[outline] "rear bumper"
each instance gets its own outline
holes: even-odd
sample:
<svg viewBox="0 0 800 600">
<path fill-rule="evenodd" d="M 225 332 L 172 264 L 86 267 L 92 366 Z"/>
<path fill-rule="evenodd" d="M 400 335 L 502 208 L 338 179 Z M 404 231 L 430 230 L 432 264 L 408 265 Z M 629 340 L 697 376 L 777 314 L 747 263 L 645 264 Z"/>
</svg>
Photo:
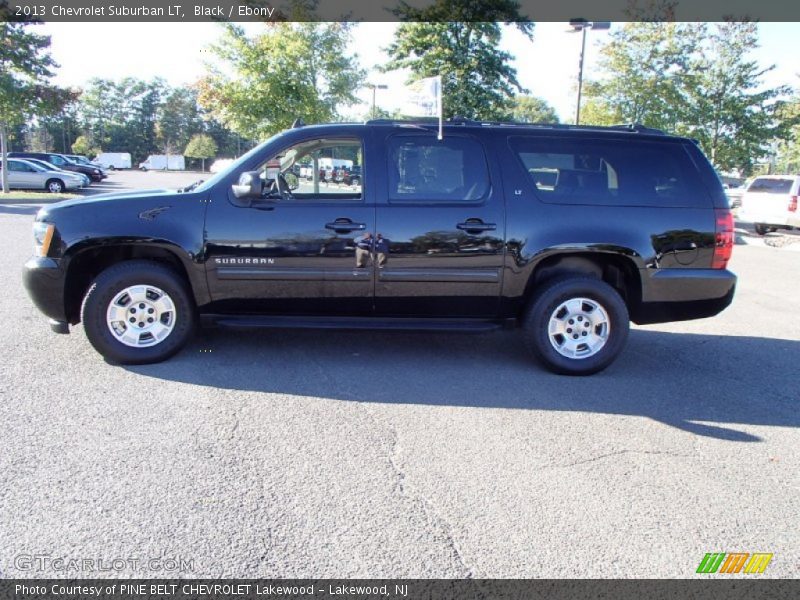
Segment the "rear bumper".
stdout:
<svg viewBox="0 0 800 600">
<path fill-rule="evenodd" d="M 644 324 L 699 319 L 717 315 L 730 305 L 734 296 L 737 279 L 731 271 L 714 269 L 665 269 L 648 274 L 643 273 L 644 286 L 641 304 L 633 311 L 632 319 L 635 323 Z"/>
<path fill-rule="evenodd" d="M 29 295 L 36 306 L 45 316 L 54 321 L 67 322 L 64 299 L 64 287 L 65 279 L 63 270 L 59 261 L 55 259 L 42 257 L 33 257 L 23 266 L 23 283 Z"/>
</svg>

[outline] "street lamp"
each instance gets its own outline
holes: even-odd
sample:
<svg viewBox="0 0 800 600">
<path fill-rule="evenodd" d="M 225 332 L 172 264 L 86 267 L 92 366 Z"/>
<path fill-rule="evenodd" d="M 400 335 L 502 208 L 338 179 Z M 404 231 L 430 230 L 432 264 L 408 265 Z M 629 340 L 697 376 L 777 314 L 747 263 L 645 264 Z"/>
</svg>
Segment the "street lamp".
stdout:
<svg viewBox="0 0 800 600">
<path fill-rule="evenodd" d="M 374 119 L 376 115 L 376 89 L 388 89 L 388 86 L 384 84 L 367 84 L 366 88 L 367 87 L 372 89 L 372 104 L 371 117 Z"/>
<path fill-rule="evenodd" d="M 577 105 L 575 123 L 578 126 L 580 122 L 580 115 L 582 88 L 583 73 L 584 57 L 586 41 L 586 33 L 587 29 L 606 30 L 610 29 L 610 22 L 590 22 L 580 18 L 576 18 L 569 21 L 571 28 L 570 32 L 582 32 L 582 40 L 580 57 L 579 62 L 578 87 Z"/>
</svg>

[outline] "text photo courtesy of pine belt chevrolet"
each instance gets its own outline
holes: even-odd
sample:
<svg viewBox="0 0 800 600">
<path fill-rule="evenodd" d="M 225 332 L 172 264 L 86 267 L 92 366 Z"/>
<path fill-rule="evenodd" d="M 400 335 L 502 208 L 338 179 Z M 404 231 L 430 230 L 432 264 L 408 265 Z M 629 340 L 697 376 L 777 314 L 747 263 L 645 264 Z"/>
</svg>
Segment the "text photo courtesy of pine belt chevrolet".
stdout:
<svg viewBox="0 0 800 600">
<path fill-rule="evenodd" d="M 23 268 L 27 291 L 58 333 L 81 321 L 91 344 L 112 363 L 139 364 L 164 360 L 182 349 L 198 325 L 242 327 L 385 329 L 480 332 L 503 327 L 521 327 L 526 346 L 547 368 L 558 373 L 583 375 L 598 372 L 612 363 L 626 343 L 630 321 L 641 324 L 712 317 L 732 302 L 737 277 L 726 269 L 733 245 L 733 222 L 721 181 L 694 141 L 639 126 L 601 127 L 511 125 L 454 119 L 445 123 L 442 140 L 434 123 L 381 120 L 358 124 L 297 125 L 266 141 L 206 181 L 177 190 L 130 192 L 56 203 L 40 209 L 34 225 L 35 255 Z M 349 184 L 321 175 L 334 157 L 360 176 Z"/>
</svg>

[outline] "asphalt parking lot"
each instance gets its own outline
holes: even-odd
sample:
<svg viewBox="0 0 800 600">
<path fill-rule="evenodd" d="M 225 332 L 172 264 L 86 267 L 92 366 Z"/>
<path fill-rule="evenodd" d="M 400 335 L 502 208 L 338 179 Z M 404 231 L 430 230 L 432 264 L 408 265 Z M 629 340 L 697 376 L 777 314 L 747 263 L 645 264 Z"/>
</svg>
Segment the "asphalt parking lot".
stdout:
<svg viewBox="0 0 800 600">
<path fill-rule="evenodd" d="M 20 270 L 31 251 L 30 224 L 37 205 L 0 204 L 0 232 L 5 250 L 0 256 L 0 316 L 7 332 L 0 339 L 0 573 L 5 577 L 153 576 L 236 577 L 691 577 L 706 552 L 767 552 L 775 554 L 763 577 L 800 577 L 800 448 L 797 374 L 800 351 L 800 243 L 771 246 L 741 227 L 730 268 L 741 277 L 735 303 L 720 316 L 707 320 L 634 328 L 626 351 L 609 370 L 589 378 L 565 378 L 550 374 L 526 356 L 516 332 L 475 335 L 285 331 L 206 331 L 170 363 L 126 368 L 108 365 L 90 347 L 79 326 L 68 336 L 53 335 L 21 286 Z M 108 184 L 179 187 L 197 179 L 197 174 L 129 173 L 114 174 Z"/>
</svg>

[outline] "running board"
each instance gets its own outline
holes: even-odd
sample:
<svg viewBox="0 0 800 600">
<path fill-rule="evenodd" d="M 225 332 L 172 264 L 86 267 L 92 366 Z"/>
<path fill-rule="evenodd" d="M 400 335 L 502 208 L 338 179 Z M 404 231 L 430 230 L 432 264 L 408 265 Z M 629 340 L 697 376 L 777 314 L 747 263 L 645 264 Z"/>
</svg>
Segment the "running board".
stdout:
<svg viewBox="0 0 800 600">
<path fill-rule="evenodd" d="M 206 327 L 250 328 L 304 329 L 382 330 L 479 333 L 497 330 L 503 327 L 503 322 L 477 319 L 451 319 L 386 317 L 362 317 L 266 316 L 206 314 L 201 316 L 201 324 Z"/>
</svg>

